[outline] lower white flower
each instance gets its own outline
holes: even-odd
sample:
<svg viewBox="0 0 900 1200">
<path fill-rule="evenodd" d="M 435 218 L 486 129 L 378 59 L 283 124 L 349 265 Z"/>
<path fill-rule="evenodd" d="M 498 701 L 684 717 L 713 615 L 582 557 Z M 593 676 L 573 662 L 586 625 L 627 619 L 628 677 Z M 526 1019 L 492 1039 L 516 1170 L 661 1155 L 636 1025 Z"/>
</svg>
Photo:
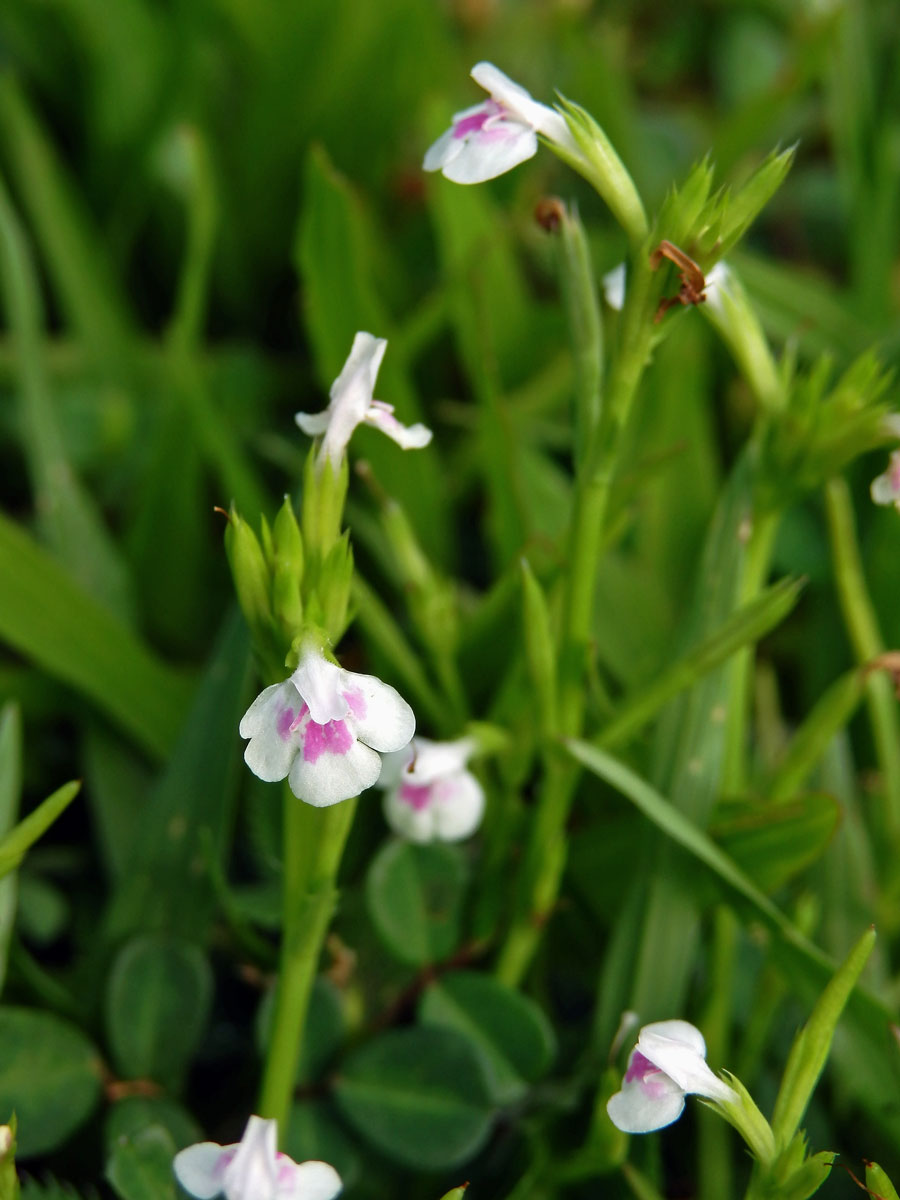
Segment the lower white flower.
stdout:
<svg viewBox="0 0 900 1200">
<path fill-rule="evenodd" d="M 379 784 L 386 789 L 384 811 L 389 825 L 399 835 L 413 842 L 456 841 L 472 835 L 480 824 L 484 813 L 485 797 L 480 783 L 465 767 L 475 748 L 471 738 L 448 742 L 433 742 L 423 738 L 415 738 L 411 746 L 412 760 L 407 750 L 386 760 Z"/>
<path fill-rule="evenodd" d="M 333 1167 L 326 1163 L 313 1160 L 298 1164 L 284 1154 L 277 1152 L 277 1122 L 251 1115 L 240 1143 L 223 1146 L 208 1141 L 187 1147 L 175 1156 L 173 1168 L 181 1187 L 199 1200 L 210 1200 L 222 1193 L 229 1200 L 333 1200 L 342 1190 L 341 1179 Z"/>
<path fill-rule="evenodd" d="M 900 512 L 900 450 L 894 450 L 890 456 L 888 469 L 872 481 L 870 488 L 870 495 L 875 504 L 887 506 L 892 505 Z"/>
<path fill-rule="evenodd" d="M 738 1099 L 736 1092 L 711 1071 L 705 1060 L 706 1048 L 703 1037 L 698 1029 L 686 1021 L 676 1019 L 649 1024 L 641 1029 L 636 1047 L 631 1053 L 621 1089 L 607 1101 L 607 1112 L 613 1123 L 626 1133 L 643 1133 L 662 1128 L 674 1122 L 683 1111 L 686 1094 L 696 1094 L 715 1101 L 735 1103 Z"/>
<path fill-rule="evenodd" d="M 380 753 L 398 751 L 408 744 L 416 729 L 413 710 L 394 688 L 375 677 L 346 671 L 325 659 L 321 652 L 311 647 L 304 652 L 296 670 L 286 681 L 265 688 L 248 709 L 240 723 L 240 736 L 250 739 L 244 754 L 245 762 L 259 778 L 271 783 L 287 777 L 293 794 L 308 803 L 321 808 L 358 795 L 378 780 L 382 765 Z"/>
<path fill-rule="evenodd" d="M 362 331 L 356 334 L 348 357 L 338 377 L 331 386 L 328 409 L 316 414 L 295 413 L 295 421 L 302 431 L 312 438 L 324 434 L 318 461 L 330 461 L 335 470 L 340 466 L 350 439 L 357 426 L 364 423 L 379 429 L 404 449 L 421 448 L 429 444 L 433 433 L 421 423 L 406 427 L 395 417 L 392 404 L 374 399 L 375 380 L 387 346 L 387 340 Z"/>
<path fill-rule="evenodd" d="M 482 182 L 504 173 L 533 156 L 538 148 L 537 132 L 562 146 L 575 147 L 563 117 L 552 109 L 534 100 L 526 90 L 515 83 L 491 63 L 479 62 L 470 73 L 477 83 L 490 93 L 490 99 L 454 115 L 451 127 L 427 151 L 422 165 L 425 171 L 441 171 L 445 177 L 457 183 L 468 184 Z"/>
</svg>

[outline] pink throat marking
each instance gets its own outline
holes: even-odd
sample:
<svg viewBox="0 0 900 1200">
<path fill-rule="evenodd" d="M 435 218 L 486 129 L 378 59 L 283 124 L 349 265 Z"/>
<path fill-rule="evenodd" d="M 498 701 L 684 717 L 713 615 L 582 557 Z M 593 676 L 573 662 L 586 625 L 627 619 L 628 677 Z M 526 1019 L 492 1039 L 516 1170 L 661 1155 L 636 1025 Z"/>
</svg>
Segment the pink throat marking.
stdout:
<svg viewBox="0 0 900 1200">
<path fill-rule="evenodd" d="M 303 747 L 303 759 L 309 763 L 315 763 L 324 752 L 342 756 L 347 754 L 354 744 L 355 740 L 345 721 L 336 720 L 320 725 L 310 720 L 306 726 Z"/>
<path fill-rule="evenodd" d="M 637 1079 L 642 1079 L 649 1074 L 660 1074 L 661 1070 L 636 1049 L 632 1054 L 624 1080 L 625 1083 L 631 1082 Z"/>
<path fill-rule="evenodd" d="M 411 807 L 414 811 L 418 812 L 427 808 L 431 800 L 431 785 L 417 785 L 409 783 L 404 783 L 399 790 L 399 798 Z"/>
<path fill-rule="evenodd" d="M 490 100 L 485 102 L 478 112 L 464 118 L 453 126 L 453 138 L 462 139 L 473 133 L 481 132 L 485 124 L 491 118 L 502 114 L 503 110 L 500 104 L 495 101 Z"/>
<path fill-rule="evenodd" d="M 304 702 L 295 715 L 293 709 L 289 707 L 282 710 L 278 715 L 276 723 L 276 728 L 279 735 L 283 740 L 287 740 L 300 726 L 309 711 L 308 707 Z"/>
</svg>

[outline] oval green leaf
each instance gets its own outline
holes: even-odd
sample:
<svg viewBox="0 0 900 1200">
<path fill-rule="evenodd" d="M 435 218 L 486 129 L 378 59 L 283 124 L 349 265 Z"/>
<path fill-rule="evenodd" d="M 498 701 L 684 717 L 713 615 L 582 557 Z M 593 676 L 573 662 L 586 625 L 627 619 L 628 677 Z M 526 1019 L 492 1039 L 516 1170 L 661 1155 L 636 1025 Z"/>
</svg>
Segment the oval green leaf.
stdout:
<svg viewBox="0 0 900 1200">
<path fill-rule="evenodd" d="M 172 1164 L 177 1147 L 169 1132 L 161 1126 L 152 1125 L 130 1136 L 123 1135 L 114 1143 L 106 1168 L 106 1177 L 121 1200 L 175 1200 L 175 1185 Z"/>
<path fill-rule="evenodd" d="M 467 1038 L 481 1055 L 493 1098 L 499 1104 L 508 1104 L 520 1099 L 528 1084 L 537 1081 L 548 1070 L 555 1053 L 555 1037 L 547 1018 L 533 1001 L 487 975 L 461 971 L 447 974 L 426 990 L 418 1014 L 423 1024 L 456 1030 Z"/>
<path fill-rule="evenodd" d="M 461 907 L 466 883 L 465 865 L 458 851 L 447 845 L 416 845 L 395 840 L 387 843 L 372 861 L 366 880 L 366 895 L 369 913 L 377 932 L 390 952 L 403 963 L 415 966 L 436 962 L 450 954 L 458 943 Z"/>
<path fill-rule="evenodd" d="M 478 1053 L 467 1038 L 452 1030 L 425 1027 L 390 1031 L 374 1040 L 349 1058 L 334 1090 L 340 1109 L 356 1130 L 387 1156 L 407 1166 L 429 1170 L 447 1169 L 466 1161 L 480 1149 L 489 1135 L 492 1117 L 490 1091 Z"/>
<path fill-rule="evenodd" d="M 177 1086 L 187 1067 L 205 1027 L 212 993 L 212 976 L 208 961 L 198 947 L 159 936 L 137 938 L 126 944 L 113 965 L 107 989 L 107 1026 L 110 1045 L 119 1071 L 127 1077 L 148 1077 L 169 1086 Z"/>
<path fill-rule="evenodd" d="M 18 1120 L 17 1141 L 19 1159 L 56 1149 L 91 1114 L 100 1093 L 101 1061 L 94 1047 L 75 1026 L 51 1014 L 23 1008 L 7 1007 L 0 1009 L 0 1114 L 15 1111 Z"/>
</svg>

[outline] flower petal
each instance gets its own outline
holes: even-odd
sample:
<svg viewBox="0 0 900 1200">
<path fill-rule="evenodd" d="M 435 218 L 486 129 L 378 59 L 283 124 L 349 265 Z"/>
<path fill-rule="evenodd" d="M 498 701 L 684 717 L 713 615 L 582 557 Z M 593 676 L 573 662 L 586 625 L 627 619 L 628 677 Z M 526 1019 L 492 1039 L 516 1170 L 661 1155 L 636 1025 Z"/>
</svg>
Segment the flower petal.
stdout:
<svg viewBox="0 0 900 1200">
<path fill-rule="evenodd" d="M 328 1164 L 317 1160 L 310 1160 L 295 1166 L 293 1173 L 291 1189 L 284 1195 L 292 1200 L 333 1200 L 342 1190 L 342 1181 L 336 1170 Z"/>
<path fill-rule="evenodd" d="M 290 677 L 290 681 L 309 707 L 311 719 L 317 724 L 324 725 L 330 721 L 344 718 L 350 712 L 343 694 L 345 671 L 326 659 L 319 651 L 307 650 L 302 656 L 297 668 Z"/>
<path fill-rule="evenodd" d="M 233 1158 L 228 1164 L 223 1175 L 224 1190 L 227 1200 L 260 1200 L 265 1197 L 274 1197 L 277 1185 L 277 1172 L 276 1159 L 277 1121 L 251 1115 Z"/>
<path fill-rule="evenodd" d="M 625 1133 L 647 1133 L 664 1127 L 675 1121 L 684 1109 L 684 1092 L 670 1079 L 661 1072 L 651 1091 L 645 1089 L 639 1080 L 627 1083 L 607 1101 L 607 1112 L 614 1125 Z"/>
<path fill-rule="evenodd" d="M 431 842 L 435 837 L 433 805 L 429 802 L 422 807 L 415 807 L 404 798 L 400 787 L 387 791 L 384 796 L 383 807 L 384 816 L 390 828 L 403 839 L 420 844 Z"/>
<path fill-rule="evenodd" d="M 345 683 L 344 693 L 348 700 L 357 737 L 367 745 L 378 751 L 387 752 L 399 750 L 406 746 L 415 733 L 415 716 L 411 707 L 393 687 L 370 675 L 343 672 Z"/>
<path fill-rule="evenodd" d="M 322 443 L 321 454 L 336 467 L 342 462 L 347 445 L 354 430 L 364 419 L 372 400 L 376 376 L 387 345 L 387 341 L 359 331 L 355 336 L 351 351 L 339 375 L 330 388 L 329 423 Z"/>
<path fill-rule="evenodd" d="M 423 160 L 423 170 L 431 172 L 441 170 L 445 164 L 463 150 L 463 140 L 455 137 L 452 126 L 428 148 Z"/>
<path fill-rule="evenodd" d="M 295 413 L 295 422 L 302 431 L 309 437 L 319 436 L 327 431 L 330 421 L 329 409 L 313 414 L 302 412 Z"/>
<path fill-rule="evenodd" d="M 601 277 L 604 296 L 607 304 L 616 311 L 621 311 L 624 305 L 626 282 L 626 262 L 622 262 Z"/>
<path fill-rule="evenodd" d="M 475 749 L 475 742 L 470 738 L 464 738 L 453 741 L 435 742 L 425 738 L 416 737 L 411 748 L 414 756 L 403 780 L 418 785 L 429 784 L 442 777 L 454 775 L 462 772 Z"/>
<path fill-rule="evenodd" d="M 641 1031 L 637 1047 L 640 1053 L 674 1081 L 686 1093 L 698 1094 L 714 1100 L 731 1101 L 736 1100 L 736 1093 L 713 1073 L 704 1059 L 705 1043 L 698 1029 L 686 1022 L 676 1020 L 645 1026 Z"/>
<path fill-rule="evenodd" d="M 380 430 L 404 449 L 423 448 L 431 442 L 433 434 L 431 430 L 421 423 L 417 423 L 412 426 L 404 426 L 393 414 L 393 406 L 374 400 L 364 418 L 365 422 Z"/>
<path fill-rule="evenodd" d="M 376 751 L 355 740 L 345 753 L 334 753 L 326 749 L 312 759 L 307 759 L 302 752 L 297 754 L 289 775 L 289 783 L 292 791 L 297 798 L 316 807 L 325 807 L 356 796 L 376 782 L 381 768 L 381 760 Z"/>
<path fill-rule="evenodd" d="M 463 150 L 443 167 L 444 176 L 454 182 L 462 184 L 472 184 L 486 181 L 502 174 L 530 158 L 536 153 L 538 145 L 536 134 L 532 128 L 517 121 L 504 119 L 487 131 L 468 136 L 463 143 Z"/>
<path fill-rule="evenodd" d="M 285 778 L 302 742 L 299 735 L 288 730 L 302 706 L 302 699 L 289 679 L 282 683 L 267 687 L 256 699 L 242 718 L 239 728 L 240 735 L 251 739 L 244 751 L 245 762 L 257 777 L 267 782 L 274 782 Z"/>
<path fill-rule="evenodd" d="M 513 81 L 490 62 L 478 62 L 470 72 L 472 78 L 513 115 L 552 141 L 569 146 L 574 144 L 565 121 L 557 112 L 534 99 L 527 90 Z"/>
<path fill-rule="evenodd" d="M 432 786 L 435 794 L 432 806 L 436 836 L 443 841 L 457 841 L 471 836 L 481 824 L 485 806 L 484 792 L 478 780 L 467 770 L 452 777 L 440 780 Z"/>
<path fill-rule="evenodd" d="M 176 1154 L 173 1163 L 174 1172 L 179 1183 L 187 1192 L 201 1200 L 209 1200 L 223 1191 L 221 1159 L 234 1151 L 235 1147 L 225 1147 L 212 1142 L 202 1142 L 187 1147 Z"/>
</svg>

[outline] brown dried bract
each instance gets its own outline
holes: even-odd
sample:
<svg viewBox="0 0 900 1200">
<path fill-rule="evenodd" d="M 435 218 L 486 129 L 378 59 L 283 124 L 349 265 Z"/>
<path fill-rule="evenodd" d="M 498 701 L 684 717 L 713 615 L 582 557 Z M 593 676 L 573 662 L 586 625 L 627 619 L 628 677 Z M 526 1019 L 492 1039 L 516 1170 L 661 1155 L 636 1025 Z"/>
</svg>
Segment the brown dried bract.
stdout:
<svg viewBox="0 0 900 1200">
<path fill-rule="evenodd" d="M 900 651 L 888 651 L 879 655 L 866 664 L 864 668 L 867 674 L 874 670 L 885 670 L 891 675 L 897 697 L 900 700 Z"/>
<path fill-rule="evenodd" d="M 557 197 L 547 196 L 538 201 L 534 213 L 535 219 L 540 226 L 549 233 L 556 232 L 565 216 L 565 207 L 563 201 Z"/>
<path fill-rule="evenodd" d="M 681 288 L 675 297 L 665 297 L 660 301 L 653 323 L 658 323 L 668 309 L 676 304 L 686 305 L 695 305 L 705 302 L 705 277 L 698 264 L 679 248 L 667 240 L 662 240 L 649 259 L 652 270 L 657 270 L 664 258 L 678 266 Z"/>
</svg>

